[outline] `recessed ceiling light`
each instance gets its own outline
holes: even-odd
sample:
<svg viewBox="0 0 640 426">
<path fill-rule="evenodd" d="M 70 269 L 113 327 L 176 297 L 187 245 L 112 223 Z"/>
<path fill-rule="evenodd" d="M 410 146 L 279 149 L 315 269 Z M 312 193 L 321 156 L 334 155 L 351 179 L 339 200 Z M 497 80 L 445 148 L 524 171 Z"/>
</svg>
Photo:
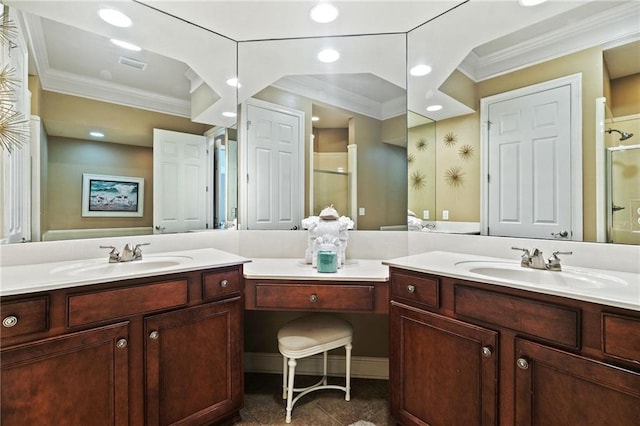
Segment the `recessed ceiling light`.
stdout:
<svg viewBox="0 0 640 426">
<path fill-rule="evenodd" d="M 90 136 L 98 138 L 103 138 L 105 136 L 104 133 L 97 131 L 91 131 L 89 134 Z"/>
<path fill-rule="evenodd" d="M 142 51 L 141 47 L 138 46 L 134 44 L 120 40 L 114 39 L 110 39 L 111 43 L 125 49 L 133 51 Z"/>
<path fill-rule="evenodd" d="M 234 77 L 227 80 L 226 81 L 227 85 L 234 87 L 240 88 L 241 86 L 241 84 L 239 82 L 237 77 Z"/>
<path fill-rule="evenodd" d="M 132 20 L 128 16 L 121 12 L 117 10 L 108 8 L 102 8 L 98 10 L 99 17 L 106 22 L 114 26 L 121 27 L 130 27 L 132 24 Z"/>
<path fill-rule="evenodd" d="M 426 108 L 427 111 L 433 112 L 441 110 L 444 107 L 441 105 L 431 105 Z"/>
<path fill-rule="evenodd" d="M 332 5 L 328 3 L 319 3 L 313 7 L 310 11 L 310 16 L 313 21 L 320 23 L 328 23 L 333 21 L 337 18 L 338 14 L 337 8 Z"/>
<path fill-rule="evenodd" d="M 422 64 L 418 65 L 417 65 L 410 69 L 410 74 L 414 76 L 423 76 L 428 74 L 433 70 L 430 66 Z"/>
<path fill-rule="evenodd" d="M 313 122 L 321 120 L 320 119 L 320 118 L 316 116 L 312 116 L 312 120 Z"/>
<path fill-rule="evenodd" d="M 325 63 L 331 63 L 336 61 L 339 59 L 340 55 L 338 52 L 332 49 L 326 49 L 317 54 L 318 60 Z"/>
<path fill-rule="evenodd" d="M 519 0 L 520 5 L 526 7 L 534 6 L 538 5 L 547 1 L 548 0 Z"/>
<path fill-rule="evenodd" d="M 233 112 L 223 112 L 222 115 L 226 117 L 232 118 L 237 116 L 237 114 Z"/>
</svg>

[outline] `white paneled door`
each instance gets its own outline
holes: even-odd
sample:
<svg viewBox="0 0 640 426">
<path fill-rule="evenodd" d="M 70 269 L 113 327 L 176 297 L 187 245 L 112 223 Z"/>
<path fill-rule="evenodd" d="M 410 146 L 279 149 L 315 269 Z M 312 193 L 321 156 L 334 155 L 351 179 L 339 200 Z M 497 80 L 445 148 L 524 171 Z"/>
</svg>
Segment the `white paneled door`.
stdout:
<svg viewBox="0 0 640 426">
<path fill-rule="evenodd" d="M 153 144 L 153 174 L 154 178 L 153 215 L 154 233 L 166 233 L 183 232 L 191 230 L 199 230 L 207 228 L 206 211 L 207 177 L 207 160 L 206 137 L 204 136 L 154 129 Z"/>
<path fill-rule="evenodd" d="M 571 163 L 571 86 L 564 85 L 555 88 L 495 102 L 488 105 L 489 134 L 488 139 L 488 235 L 536 238 L 556 238 L 571 239 L 572 226 Z"/>
<path fill-rule="evenodd" d="M 252 104 L 247 106 L 247 222 L 247 229 L 293 229 L 300 226 L 303 213 L 303 199 L 304 177 L 301 167 L 302 158 L 301 153 L 301 115 L 287 112 L 281 108 L 270 108 L 265 102 L 265 106 Z"/>
</svg>

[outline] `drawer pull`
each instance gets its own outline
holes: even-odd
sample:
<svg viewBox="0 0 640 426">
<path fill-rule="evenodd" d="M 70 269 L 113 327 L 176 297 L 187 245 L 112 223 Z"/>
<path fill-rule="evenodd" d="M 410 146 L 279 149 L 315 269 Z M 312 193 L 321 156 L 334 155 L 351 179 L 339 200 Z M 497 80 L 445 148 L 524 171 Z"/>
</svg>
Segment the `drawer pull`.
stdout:
<svg viewBox="0 0 640 426">
<path fill-rule="evenodd" d="M 159 337 L 159 332 L 157 331 L 153 331 L 149 334 L 149 338 L 153 340 L 157 340 Z"/>
<path fill-rule="evenodd" d="M 116 346 L 117 348 L 121 349 L 126 347 L 128 343 L 126 339 L 122 338 L 118 340 L 117 339 Z"/>
<path fill-rule="evenodd" d="M 3 319 L 2 323 L 4 327 L 8 328 L 13 327 L 18 324 L 18 319 L 16 316 L 12 315 L 10 315 Z"/>
<path fill-rule="evenodd" d="M 415 286 L 410 284 L 407 287 L 407 291 L 412 294 L 415 292 Z"/>
<path fill-rule="evenodd" d="M 489 346 L 483 346 L 481 352 L 482 352 L 482 356 L 487 358 L 491 357 L 493 352 L 491 347 Z"/>
<path fill-rule="evenodd" d="M 519 358 L 516 363 L 518 368 L 519 368 L 523 370 L 527 370 L 529 367 L 529 363 L 527 359 L 523 358 Z"/>
<path fill-rule="evenodd" d="M 220 286 L 223 288 L 224 288 L 228 287 L 229 281 L 225 279 L 220 282 Z"/>
<path fill-rule="evenodd" d="M 317 302 L 318 298 L 319 297 L 315 294 L 312 294 L 309 299 L 310 301 L 310 302 L 314 303 Z"/>
</svg>

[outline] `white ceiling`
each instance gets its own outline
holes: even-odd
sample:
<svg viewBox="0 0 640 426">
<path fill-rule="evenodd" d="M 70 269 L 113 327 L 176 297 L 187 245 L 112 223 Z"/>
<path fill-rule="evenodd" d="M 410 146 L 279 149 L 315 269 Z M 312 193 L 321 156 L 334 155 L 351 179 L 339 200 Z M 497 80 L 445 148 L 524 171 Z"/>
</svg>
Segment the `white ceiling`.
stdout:
<svg viewBox="0 0 640 426">
<path fill-rule="evenodd" d="M 146 1 L 140 2 L 103 0 L 57 1 L 4 0 L 10 5 L 47 19 L 29 16 L 26 20 L 44 89 L 90 97 L 190 117 L 196 121 L 229 126 L 234 124 L 235 119 L 220 119 L 221 112 L 235 109 L 236 91 L 223 82 L 235 75 L 238 63 L 243 86 L 240 90 L 240 100 L 277 81 L 280 86 L 299 86 L 311 82 L 328 84 L 326 72 L 306 67 L 292 77 L 288 69 L 278 69 L 300 60 L 310 52 L 309 45 L 320 45 L 322 38 L 307 40 L 306 48 L 293 48 L 301 40 L 283 40 L 261 43 L 239 43 L 237 59 L 235 41 L 286 39 L 290 38 L 371 34 L 379 50 L 371 49 L 369 58 L 359 57 L 354 63 L 367 63 L 368 69 L 341 70 L 331 83 L 373 111 L 381 108 L 380 117 L 391 116 L 395 108 L 392 97 L 377 98 L 371 84 L 358 87 L 365 78 L 387 80 L 391 88 L 409 89 L 409 109 L 422 112 L 428 103 L 440 103 L 446 106 L 441 112 L 428 115 L 437 120 L 469 112 L 468 108 L 440 92 L 438 88 L 457 67 L 476 81 L 598 44 L 611 43 L 612 47 L 639 39 L 640 4 L 637 0 L 619 1 L 552 0 L 536 8 L 523 8 L 514 0 L 469 0 L 376 1 L 340 0 L 331 1 L 341 10 L 338 19 L 331 24 L 316 24 L 307 17 L 315 1 L 290 0 L 276 1 Z M 109 4 L 132 16 L 135 24 L 130 30 L 115 29 L 97 19 L 96 7 Z M 415 61 L 428 61 L 434 72 L 423 78 L 406 77 L 404 70 L 405 58 L 410 66 Z M 203 82 L 211 100 L 219 100 L 206 107 L 192 107 L 190 91 Z M 108 37 L 123 38 L 144 47 L 141 53 L 124 53 L 107 42 Z M 275 61 L 252 62 L 245 57 L 255 58 L 256 49 L 269 43 L 279 58 Z M 117 65 L 118 56 L 126 56 L 149 64 L 145 72 Z M 619 61 L 608 56 L 607 60 L 612 76 L 631 71 L 618 71 L 616 65 Z M 344 45 L 359 45 L 359 37 L 345 37 L 337 40 Z M 408 40 L 408 54 L 391 46 L 399 40 Z M 639 62 L 633 49 L 617 56 Z M 390 62 L 402 64 L 402 74 L 389 68 Z M 555 46 L 554 53 L 542 53 L 547 46 Z M 396 33 L 398 37 L 375 36 L 382 33 Z M 373 83 L 376 88 L 388 87 Z"/>
</svg>

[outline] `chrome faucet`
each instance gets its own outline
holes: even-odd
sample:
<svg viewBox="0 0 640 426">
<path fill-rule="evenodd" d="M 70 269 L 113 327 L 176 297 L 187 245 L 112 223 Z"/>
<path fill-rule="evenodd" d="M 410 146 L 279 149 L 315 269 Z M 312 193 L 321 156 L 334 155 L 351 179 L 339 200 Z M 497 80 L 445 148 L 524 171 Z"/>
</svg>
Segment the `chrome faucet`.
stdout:
<svg viewBox="0 0 640 426">
<path fill-rule="evenodd" d="M 528 249 L 512 247 L 513 250 L 517 250 L 524 251 L 521 260 L 521 266 L 528 268 L 553 271 L 561 271 L 561 260 L 558 256 L 559 254 L 564 255 L 571 255 L 572 251 L 565 252 L 557 251 L 553 252 L 551 257 L 546 262 L 542 252 L 536 248 L 530 253 Z"/>
<path fill-rule="evenodd" d="M 135 245 L 132 250 L 131 246 L 127 243 L 123 249 L 122 254 L 120 254 L 114 246 L 100 246 L 100 248 L 106 248 L 111 249 L 109 256 L 109 263 L 116 263 L 133 261 L 142 259 L 142 253 L 141 246 L 150 245 L 150 243 L 144 243 Z"/>
</svg>

